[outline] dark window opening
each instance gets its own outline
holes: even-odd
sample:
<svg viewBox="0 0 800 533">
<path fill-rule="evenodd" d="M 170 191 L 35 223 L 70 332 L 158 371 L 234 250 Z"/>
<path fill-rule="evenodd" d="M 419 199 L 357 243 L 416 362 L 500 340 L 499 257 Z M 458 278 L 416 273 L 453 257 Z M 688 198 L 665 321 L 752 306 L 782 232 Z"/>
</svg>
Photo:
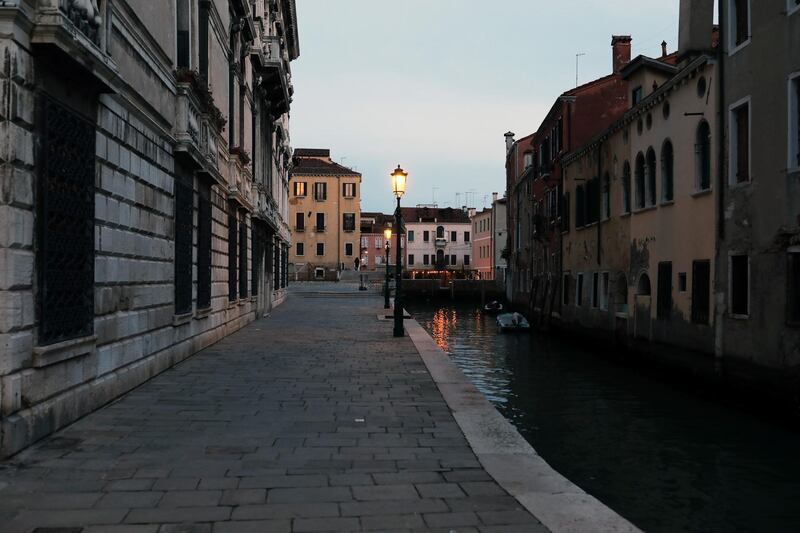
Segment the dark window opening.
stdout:
<svg viewBox="0 0 800 533">
<path fill-rule="evenodd" d="M 348 256 L 352 256 L 353 254 L 353 244 L 351 243 L 346 243 L 345 246 L 345 255 Z"/>
<path fill-rule="evenodd" d="M 180 68 L 191 68 L 191 6 L 189 0 L 178 0 L 177 7 L 177 15 L 176 20 L 177 28 L 177 66 Z"/>
<path fill-rule="evenodd" d="M 691 308 L 692 322 L 698 324 L 708 324 L 710 316 L 710 261 L 705 260 L 693 261 L 692 268 L 692 304 Z"/>
<path fill-rule="evenodd" d="M 629 162 L 625 161 L 623 168 L 622 187 L 623 199 L 623 213 L 629 213 L 631 210 L 631 170 Z"/>
<path fill-rule="evenodd" d="M 647 197 L 647 205 L 652 206 L 656 204 L 656 157 L 655 152 L 651 146 L 647 151 L 646 166 L 646 173 L 647 181 L 646 185 Z"/>
<path fill-rule="evenodd" d="M 356 218 L 355 213 L 343 213 L 343 231 L 355 231 L 356 222 Z"/>
<path fill-rule="evenodd" d="M 324 243 L 317 243 L 316 246 L 316 255 L 319 256 L 323 256 L 324 254 Z"/>
<path fill-rule="evenodd" d="M 178 178 L 174 180 L 175 194 L 175 223 L 174 227 L 175 237 L 175 256 L 174 260 L 175 292 L 175 314 L 185 314 L 192 311 L 192 289 L 193 221 L 193 192 L 191 178 L 179 171 Z"/>
<path fill-rule="evenodd" d="M 239 292 L 240 298 L 246 298 L 248 295 L 247 265 L 248 261 L 248 250 L 247 223 L 244 214 L 242 214 L 242 219 L 239 228 Z"/>
<path fill-rule="evenodd" d="M 212 257 L 212 218 L 211 187 L 207 184 L 201 183 L 199 188 L 198 203 L 198 226 L 197 287 L 197 309 L 205 309 L 211 307 Z"/>
<path fill-rule="evenodd" d="M 735 132 L 733 153 L 735 160 L 731 162 L 735 165 L 735 183 L 740 183 L 749 181 L 750 177 L 749 172 L 749 104 L 744 104 L 734 110 L 734 122 Z"/>
<path fill-rule="evenodd" d="M 304 254 L 304 243 L 300 242 L 296 243 L 296 255 L 299 256 L 303 256 Z"/>
<path fill-rule="evenodd" d="M 674 180 L 673 176 L 674 172 L 674 161 L 673 148 L 670 141 L 665 141 L 665 142 L 662 148 L 661 160 L 662 168 L 662 202 L 669 202 L 673 201 L 674 195 Z"/>
<path fill-rule="evenodd" d="M 696 158 L 696 168 L 697 180 L 696 185 L 699 191 L 708 190 L 711 184 L 711 134 L 709 125 L 706 121 L 702 121 L 698 126 L 695 148 Z"/>
<path fill-rule="evenodd" d="M 430 239 L 430 235 L 429 231 L 423 231 L 423 241 L 425 242 L 429 242 Z"/>
<path fill-rule="evenodd" d="M 233 202 L 229 202 L 228 207 L 228 276 L 229 300 L 232 301 L 236 300 L 238 296 L 238 263 L 237 259 L 238 251 L 238 223 L 236 206 Z"/>
<path fill-rule="evenodd" d="M 464 264 L 465 266 L 469 266 L 470 264 L 470 254 L 469 256 L 468 254 L 464 256 Z"/>
<path fill-rule="evenodd" d="M 657 313 L 657 317 L 662 320 L 670 318 L 672 305 L 672 262 L 662 262 L 658 264 Z"/>
<path fill-rule="evenodd" d="M 443 239 L 444 237 L 445 231 L 443 227 L 444 226 L 438 226 L 436 230 L 436 238 L 439 239 Z"/>
<path fill-rule="evenodd" d="M 642 99 L 643 91 L 641 86 L 638 86 L 632 90 L 632 105 L 634 106 L 638 104 Z"/>
<path fill-rule="evenodd" d="M 295 229 L 298 231 L 303 231 L 305 227 L 304 220 L 305 222 L 305 216 L 303 212 L 297 212 L 296 215 L 296 220 Z"/>
<path fill-rule="evenodd" d="M 789 323 L 796 324 L 800 324 L 800 252 L 791 252 L 788 254 L 787 291 L 787 317 Z"/>
<path fill-rule="evenodd" d="M 456 242 L 457 240 L 457 232 L 455 231 L 451 231 L 450 234 L 450 241 L 452 242 Z"/>
<path fill-rule="evenodd" d="M 94 316 L 95 202 L 94 197 L 95 175 L 95 133 L 94 126 L 57 102 L 43 96 L 40 102 L 39 124 L 40 138 L 37 233 L 38 240 L 37 259 L 38 280 L 37 301 L 38 323 L 38 344 L 44 345 L 89 335 L 93 332 Z"/>
<path fill-rule="evenodd" d="M 732 15 L 735 41 L 735 45 L 739 45 L 746 41 L 749 37 L 748 33 L 749 19 L 749 0 L 733 0 L 734 5 Z"/>
<path fill-rule="evenodd" d="M 730 257 L 730 286 L 731 314 L 745 316 L 749 314 L 749 259 L 747 255 L 735 255 Z"/>
<path fill-rule="evenodd" d="M 316 216 L 316 231 L 320 232 L 324 232 L 325 230 L 325 214 L 323 213 L 317 213 Z"/>
<path fill-rule="evenodd" d="M 645 207 L 645 162 L 644 155 L 640 152 L 637 156 L 635 166 L 635 184 L 636 206 L 637 209 L 641 209 Z"/>
<path fill-rule="evenodd" d="M 464 242 L 470 242 L 470 236 L 471 238 L 470 232 L 466 231 L 464 233 Z"/>
</svg>

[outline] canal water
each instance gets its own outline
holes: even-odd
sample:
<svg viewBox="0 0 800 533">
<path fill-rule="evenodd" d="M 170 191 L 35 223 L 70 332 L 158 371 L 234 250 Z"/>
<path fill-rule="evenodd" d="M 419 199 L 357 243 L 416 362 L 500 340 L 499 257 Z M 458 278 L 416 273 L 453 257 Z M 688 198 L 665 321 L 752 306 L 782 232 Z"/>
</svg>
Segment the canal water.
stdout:
<svg viewBox="0 0 800 533">
<path fill-rule="evenodd" d="M 599 356 L 565 340 L 537 334 L 523 335 L 497 334 L 494 318 L 483 315 L 477 307 L 408 303 L 409 310 L 450 357 L 552 467 L 642 529 L 649 532 L 691 531 L 696 532 L 800 532 L 800 434 L 688 391 L 676 385 Z"/>
</svg>

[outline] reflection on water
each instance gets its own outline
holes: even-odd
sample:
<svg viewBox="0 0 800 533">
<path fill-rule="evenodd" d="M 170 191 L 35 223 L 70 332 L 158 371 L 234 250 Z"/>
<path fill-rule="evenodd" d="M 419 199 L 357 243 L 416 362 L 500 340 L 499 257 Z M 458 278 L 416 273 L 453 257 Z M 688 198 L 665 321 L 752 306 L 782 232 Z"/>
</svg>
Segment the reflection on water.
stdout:
<svg viewBox="0 0 800 533">
<path fill-rule="evenodd" d="M 800 531 L 800 435 L 689 393 L 598 357 L 586 350 L 547 336 L 497 334 L 494 320 L 473 307 L 410 304 L 410 311 L 465 373 L 554 468 L 646 531 L 722 531 Z"/>
</svg>

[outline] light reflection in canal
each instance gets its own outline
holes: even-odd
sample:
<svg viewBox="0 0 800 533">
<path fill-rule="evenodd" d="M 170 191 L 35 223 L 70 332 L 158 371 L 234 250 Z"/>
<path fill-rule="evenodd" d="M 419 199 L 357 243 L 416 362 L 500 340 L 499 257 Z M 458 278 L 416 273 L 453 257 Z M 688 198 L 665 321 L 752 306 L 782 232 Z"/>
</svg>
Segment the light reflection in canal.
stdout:
<svg viewBox="0 0 800 533">
<path fill-rule="evenodd" d="M 562 340 L 536 335 L 498 335 L 493 317 L 486 317 L 476 307 L 410 303 L 409 309 L 440 346 L 553 467 L 644 530 L 669 532 L 800 531 L 800 435 L 704 398 L 683 389 L 608 360 Z"/>
</svg>

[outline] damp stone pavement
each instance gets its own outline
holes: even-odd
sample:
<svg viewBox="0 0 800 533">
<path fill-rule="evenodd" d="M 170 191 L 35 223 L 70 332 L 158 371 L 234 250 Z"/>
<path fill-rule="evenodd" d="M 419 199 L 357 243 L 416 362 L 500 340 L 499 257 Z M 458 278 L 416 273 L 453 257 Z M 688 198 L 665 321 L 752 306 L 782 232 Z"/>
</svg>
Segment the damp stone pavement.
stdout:
<svg viewBox="0 0 800 533">
<path fill-rule="evenodd" d="M 258 320 L 156 377 L 126 395 L 0 464 L 0 530 L 4 533 L 141 533 L 172 532 L 201 533 L 361 531 L 521 532 L 536 533 L 549 531 L 488 475 L 475 456 L 409 337 L 393 339 L 391 322 L 377 319 L 383 312 L 381 299 L 348 283 L 299 287 L 269 317 Z"/>
</svg>

